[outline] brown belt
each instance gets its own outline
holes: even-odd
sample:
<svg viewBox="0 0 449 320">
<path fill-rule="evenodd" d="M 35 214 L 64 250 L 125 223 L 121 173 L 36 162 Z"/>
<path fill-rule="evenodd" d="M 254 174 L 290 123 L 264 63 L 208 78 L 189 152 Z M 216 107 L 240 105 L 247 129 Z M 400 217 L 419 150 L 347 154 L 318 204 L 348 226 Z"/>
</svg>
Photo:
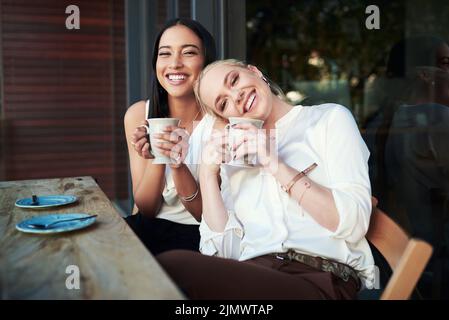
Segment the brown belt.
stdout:
<svg viewBox="0 0 449 320">
<path fill-rule="evenodd" d="M 334 261 L 325 259 L 319 257 L 315 257 L 299 253 L 295 251 L 291 249 L 287 252 L 283 253 L 276 253 L 270 254 L 281 260 L 297 261 L 314 268 L 326 272 L 330 272 L 341 279 L 346 282 L 350 279 L 350 277 L 354 279 L 357 285 L 357 290 L 360 289 L 361 283 L 356 271 L 348 265 Z"/>
</svg>

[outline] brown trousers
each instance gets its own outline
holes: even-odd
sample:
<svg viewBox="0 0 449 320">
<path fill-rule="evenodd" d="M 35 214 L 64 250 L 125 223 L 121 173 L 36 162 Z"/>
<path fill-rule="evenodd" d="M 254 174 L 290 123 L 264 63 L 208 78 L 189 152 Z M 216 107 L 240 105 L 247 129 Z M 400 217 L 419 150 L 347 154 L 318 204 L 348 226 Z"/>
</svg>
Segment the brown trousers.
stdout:
<svg viewBox="0 0 449 320">
<path fill-rule="evenodd" d="M 197 252 L 182 250 L 173 250 L 161 254 L 156 257 L 160 264 L 190 299 L 226 299 L 230 300 L 237 299 L 355 299 L 357 294 L 357 282 L 351 278 L 347 283 L 331 273 L 318 270 L 309 266 L 296 261 L 280 260 L 271 255 L 265 255 L 241 262 L 235 260 L 203 255 Z"/>
</svg>

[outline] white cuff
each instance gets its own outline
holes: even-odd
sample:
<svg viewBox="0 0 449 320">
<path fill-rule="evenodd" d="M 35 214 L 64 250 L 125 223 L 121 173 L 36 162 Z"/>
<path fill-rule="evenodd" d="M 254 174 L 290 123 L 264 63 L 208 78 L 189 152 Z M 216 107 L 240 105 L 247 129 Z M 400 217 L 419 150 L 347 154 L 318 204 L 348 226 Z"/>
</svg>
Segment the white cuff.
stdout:
<svg viewBox="0 0 449 320">
<path fill-rule="evenodd" d="M 368 229 L 369 225 L 371 210 L 371 200 L 369 192 L 361 192 L 360 188 L 352 186 L 350 190 L 341 190 L 344 188 L 332 189 L 332 193 L 339 216 L 339 224 L 336 230 L 331 233 L 331 237 L 344 239 L 348 242 L 352 243 L 356 243 L 362 239 L 363 239 Z M 347 189 L 350 187 L 346 185 Z"/>
<path fill-rule="evenodd" d="M 226 258 L 238 259 L 240 256 L 240 242 L 244 235 L 242 226 L 240 222 L 233 211 L 228 211 L 228 220 L 223 232 L 216 232 L 211 230 L 203 218 L 200 227 L 200 233 L 201 237 L 200 244 L 200 250 L 202 254 L 213 256 L 214 255 Z"/>
</svg>

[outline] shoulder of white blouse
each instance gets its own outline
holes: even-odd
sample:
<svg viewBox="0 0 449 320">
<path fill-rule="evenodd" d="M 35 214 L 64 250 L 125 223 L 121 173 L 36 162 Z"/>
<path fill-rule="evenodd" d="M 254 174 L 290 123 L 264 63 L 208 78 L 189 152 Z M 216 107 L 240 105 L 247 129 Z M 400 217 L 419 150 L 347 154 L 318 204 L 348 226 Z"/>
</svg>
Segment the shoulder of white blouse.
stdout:
<svg viewBox="0 0 449 320">
<path fill-rule="evenodd" d="M 311 109 L 314 110 L 325 113 L 326 114 L 341 111 L 349 111 L 349 109 L 344 106 L 340 104 L 334 103 L 326 103 L 322 104 L 313 106 L 311 107 L 315 109 Z"/>
<path fill-rule="evenodd" d="M 340 125 L 346 125 L 348 121 L 356 121 L 351 111 L 346 107 L 340 104 L 332 103 L 325 103 L 327 104 L 317 105 L 318 109 L 316 111 L 321 113 L 322 119 L 326 119 L 326 121 L 331 122 L 335 125 L 339 126 Z M 336 119 L 341 121 L 335 121 Z"/>
<path fill-rule="evenodd" d="M 203 117 L 196 125 L 194 130 L 192 134 L 195 138 L 202 138 L 204 134 L 208 134 L 207 133 L 213 126 L 215 121 L 215 117 L 207 114 L 203 116 Z"/>
</svg>

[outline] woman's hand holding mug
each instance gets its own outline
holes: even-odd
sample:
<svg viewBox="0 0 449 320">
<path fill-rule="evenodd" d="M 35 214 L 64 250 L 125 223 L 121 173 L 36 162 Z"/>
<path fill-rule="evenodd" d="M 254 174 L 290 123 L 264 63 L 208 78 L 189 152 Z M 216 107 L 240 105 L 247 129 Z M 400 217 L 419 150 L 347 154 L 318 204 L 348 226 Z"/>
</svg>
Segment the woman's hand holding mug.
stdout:
<svg viewBox="0 0 449 320">
<path fill-rule="evenodd" d="M 188 132 L 184 129 L 173 125 L 169 125 L 164 129 L 162 133 L 154 133 L 153 137 L 158 140 L 153 147 L 158 150 L 161 154 L 166 156 L 170 158 L 171 162 L 170 167 L 175 169 L 181 167 L 187 155 L 189 147 L 189 136 Z"/>
<path fill-rule="evenodd" d="M 263 130 L 251 123 L 242 123 L 244 122 L 232 125 L 232 129 L 242 131 L 232 139 L 232 145 L 229 146 L 233 157 L 232 161 L 240 160 L 245 158 L 250 159 L 257 159 L 257 164 L 271 171 L 275 170 L 277 167 L 277 150 L 275 140 L 275 136 L 270 133 L 268 137 L 265 130 Z"/>
<path fill-rule="evenodd" d="M 169 164 L 174 168 L 180 167 L 187 154 L 189 136 L 186 130 L 178 127 L 179 123 L 179 119 L 175 118 L 151 118 L 144 121 L 146 122 L 138 127 L 138 133 L 135 133 L 135 139 L 141 139 L 135 145 L 135 149 L 143 156 L 149 156 L 145 152 L 146 150 L 151 148 L 151 154 L 154 156 L 152 164 Z M 145 129 L 145 134 L 150 139 L 148 146 L 143 142 L 142 133 Z"/>
<path fill-rule="evenodd" d="M 227 130 L 221 130 L 215 129 L 212 133 L 211 137 L 205 144 L 202 152 L 201 163 L 201 171 L 205 172 L 205 173 L 214 175 L 218 174 L 221 164 L 229 162 L 231 159 L 231 155 L 229 151 L 228 144 L 228 134 Z"/>
<path fill-rule="evenodd" d="M 151 154 L 150 147 L 149 139 L 146 127 L 147 126 L 147 122 L 145 119 L 140 126 L 136 128 L 132 136 L 131 137 L 131 144 L 136 152 L 142 157 L 145 159 L 154 159 L 154 156 Z"/>
</svg>

